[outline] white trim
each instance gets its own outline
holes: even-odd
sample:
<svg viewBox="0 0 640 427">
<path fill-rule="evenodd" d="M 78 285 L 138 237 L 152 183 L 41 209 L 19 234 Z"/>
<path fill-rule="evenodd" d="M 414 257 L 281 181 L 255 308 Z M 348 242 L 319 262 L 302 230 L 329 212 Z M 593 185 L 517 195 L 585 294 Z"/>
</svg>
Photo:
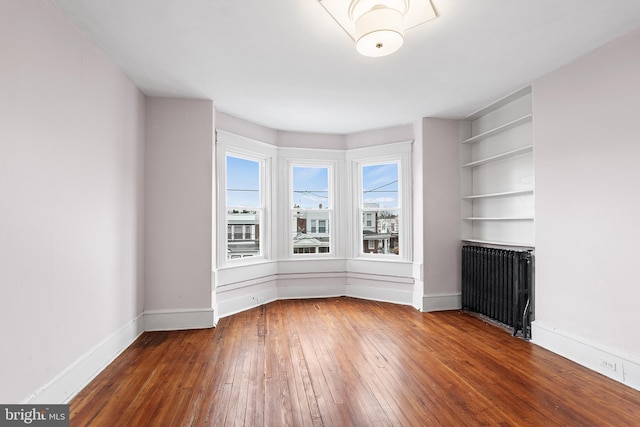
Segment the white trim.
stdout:
<svg viewBox="0 0 640 427">
<path fill-rule="evenodd" d="M 532 324 L 532 342 L 570 360 L 608 377 L 637 390 L 640 390 L 640 361 L 630 356 L 575 335 L 558 330 L 535 320 Z M 603 361 L 607 362 L 611 368 L 603 367 Z"/>
<path fill-rule="evenodd" d="M 345 154 L 345 149 L 308 148 L 288 147 L 278 147 L 278 157 L 288 160 L 301 160 L 307 162 L 318 162 L 322 163 L 340 161 L 344 160 Z"/>
<path fill-rule="evenodd" d="M 375 286 L 371 286 L 375 281 L 361 280 L 356 282 L 352 278 L 346 287 L 346 296 L 368 300 L 384 302 L 404 305 L 413 306 L 413 294 L 412 290 L 405 290 L 398 288 L 390 288 Z"/>
<path fill-rule="evenodd" d="M 226 292 L 234 291 L 240 289 L 271 283 L 275 283 L 278 275 L 275 274 L 253 278 L 248 279 L 220 285 L 218 285 L 216 289 L 220 296 Z"/>
<path fill-rule="evenodd" d="M 225 146 L 226 147 L 232 147 L 236 151 L 254 157 L 258 154 L 265 157 L 275 157 L 277 154 L 278 148 L 271 144 L 230 132 L 218 129 L 216 131 L 216 144 Z"/>
<path fill-rule="evenodd" d="M 250 301 L 247 301 L 248 297 L 243 296 L 218 302 L 218 311 L 219 315 L 218 319 L 230 316 L 250 309 L 262 305 L 278 300 L 278 298 L 274 296 L 275 291 L 268 290 L 264 290 L 253 294 L 249 297 Z"/>
<path fill-rule="evenodd" d="M 214 310 L 211 308 L 204 308 L 200 309 L 157 310 L 145 311 L 144 316 L 145 331 L 162 331 L 210 328 L 214 326 Z"/>
<path fill-rule="evenodd" d="M 293 277 L 293 275 L 278 280 L 278 299 L 294 299 L 317 298 L 324 298 L 346 296 L 345 283 L 345 274 L 334 274 L 328 277 L 309 279 L 302 281 Z"/>
<path fill-rule="evenodd" d="M 296 259 L 312 256 L 319 257 L 335 258 L 337 254 L 336 235 L 336 230 L 340 230 L 340 225 L 336 219 L 340 217 L 335 215 L 336 208 L 340 209 L 340 202 L 337 197 L 335 184 L 341 181 L 341 177 L 336 176 L 339 172 L 339 161 L 334 159 L 328 160 L 316 160 L 288 158 L 283 160 L 286 167 L 286 183 L 280 183 L 279 188 L 289 188 L 288 193 L 282 197 L 286 200 L 286 205 L 282 205 L 283 211 L 287 213 L 288 219 L 285 224 L 279 223 L 278 226 L 283 227 L 287 230 L 288 237 L 285 241 L 285 248 L 281 248 L 281 257 L 285 258 Z M 292 218 L 295 211 L 311 216 L 326 214 L 328 223 L 329 253 L 314 253 L 309 255 L 301 254 L 294 254 L 294 244 L 293 237 L 297 232 L 291 228 L 296 226 Z M 293 174 L 294 168 L 314 168 L 327 170 L 327 201 L 323 209 L 309 208 L 292 208 L 295 204 L 293 189 L 294 185 Z M 319 229 L 320 221 L 324 220 L 319 216 L 311 221 L 318 221 L 317 231 L 306 230 L 307 235 L 321 234 Z"/>
<path fill-rule="evenodd" d="M 229 316 L 278 299 L 276 285 L 277 275 L 270 275 L 268 276 L 258 277 L 240 281 L 221 286 L 219 285 L 216 291 L 217 293 L 216 318 L 220 318 Z"/>
<path fill-rule="evenodd" d="M 390 276 L 342 271 L 304 273 L 294 270 L 289 273 L 282 273 L 267 277 L 257 278 L 218 287 L 216 314 L 220 317 L 225 317 L 270 302 L 282 299 L 323 298 L 341 296 L 347 296 L 369 300 L 380 301 L 405 305 L 413 305 L 413 296 L 415 280 L 411 277 Z"/>
<path fill-rule="evenodd" d="M 411 148 L 414 140 L 405 141 L 380 145 L 349 149 L 345 151 L 345 156 L 347 160 L 357 160 L 381 157 L 381 158 L 385 158 L 389 156 L 397 156 L 398 154 L 411 153 Z"/>
<path fill-rule="evenodd" d="M 457 310 L 461 309 L 461 293 L 451 293 L 437 294 L 423 295 L 422 311 L 425 312 L 444 311 L 449 310 Z"/>
<path fill-rule="evenodd" d="M 277 274 L 279 267 L 279 262 L 269 261 L 263 261 L 262 262 L 252 263 L 253 264 L 227 266 L 219 268 L 214 272 L 215 276 L 215 287 L 216 291 L 226 286 L 238 283 L 245 283 L 251 280 L 262 280 L 270 276 Z"/>
<path fill-rule="evenodd" d="M 272 200 L 275 178 L 273 174 L 274 162 L 277 157 L 277 147 L 244 137 L 219 130 L 216 134 L 216 147 L 215 172 L 216 185 L 214 189 L 219 202 L 213 211 L 213 217 L 216 218 L 212 225 L 218 237 L 215 241 L 215 247 L 213 251 L 218 255 L 215 264 L 220 267 L 226 266 L 245 265 L 264 262 L 272 257 L 274 245 L 272 231 L 273 225 L 272 220 L 277 217 Z M 260 189 L 260 255 L 239 260 L 227 260 L 227 243 L 227 187 L 226 183 L 227 173 L 226 162 L 228 156 L 241 158 L 259 163 Z"/>
<path fill-rule="evenodd" d="M 348 251 L 352 258 L 379 260 L 385 259 L 406 262 L 413 260 L 412 211 L 412 140 L 407 142 L 397 143 L 380 146 L 349 150 L 345 154 L 350 171 L 351 181 L 351 191 L 349 211 L 356 221 L 351 224 L 351 246 Z M 398 205 L 384 210 L 398 211 L 399 255 L 377 254 L 368 254 L 364 252 L 362 240 L 363 232 L 362 216 L 364 212 L 372 211 L 376 209 L 365 208 L 362 193 L 363 188 L 362 175 L 364 167 L 392 163 L 397 164 L 398 170 Z"/>
<path fill-rule="evenodd" d="M 424 263 L 414 262 L 412 265 L 412 277 L 417 281 L 423 281 L 424 279 Z"/>
<path fill-rule="evenodd" d="M 51 381 L 22 401 L 21 404 L 67 403 L 138 338 L 144 331 L 144 318 L 142 313 L 88 351 L 60 373 Z"/>
<path fill-rule="evenodd" d="M 413 273 L 413 264 L 404 260 L 391 257 L 378 257 L 372 256 L 370 257 L 351 258 L 346 260 L 346 271 L 352 274 L 362 273 L 374 276 L 384 277 L 384 280 L 394 281 L 398 279 L 402 280 L 406 278 L 414 278 Z"/>
</svg>

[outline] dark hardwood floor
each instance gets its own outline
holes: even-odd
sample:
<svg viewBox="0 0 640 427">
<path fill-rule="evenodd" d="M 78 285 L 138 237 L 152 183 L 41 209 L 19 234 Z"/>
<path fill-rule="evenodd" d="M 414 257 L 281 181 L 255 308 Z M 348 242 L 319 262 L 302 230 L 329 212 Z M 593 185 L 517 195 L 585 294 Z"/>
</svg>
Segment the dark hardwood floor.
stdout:
<svg viewBox="0 0 640 427">
<path fill-rule="evenodd" d="M 348 298 L 278 301 L 222 319 L 215 329 L 145 333 L 71 402 L 71 426 L 199 426 L 203 425 L 286 426 L 520 426 L 640 426 L 640 393 L 523 340 L 473 316 L 458 312 L 421 313 L 410 307 Z"/>
</svg>

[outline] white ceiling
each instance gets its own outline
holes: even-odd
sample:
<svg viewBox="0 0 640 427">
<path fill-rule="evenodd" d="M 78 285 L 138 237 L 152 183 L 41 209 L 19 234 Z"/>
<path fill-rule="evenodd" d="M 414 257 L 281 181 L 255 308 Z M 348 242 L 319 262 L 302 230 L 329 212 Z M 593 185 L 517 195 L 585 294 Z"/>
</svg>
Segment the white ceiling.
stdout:
<svg viewBox="0 0 640 427">
<path fill-rule="evenodd" d="M 381 58 L 367 58 L 357 54 L 352 41 L 315 0 L 53 0 L 131 79 L 147 95 L 212 99 L 217 110 L 275 129 L 294 131 L 345 134 L 410 123 L 422 117 L 459 118 L 472 112 L 640 25 L 640 0 L 431 0 L 440 17 L 406 32 L 404 45 L 397 53 Z"/>
</svg>

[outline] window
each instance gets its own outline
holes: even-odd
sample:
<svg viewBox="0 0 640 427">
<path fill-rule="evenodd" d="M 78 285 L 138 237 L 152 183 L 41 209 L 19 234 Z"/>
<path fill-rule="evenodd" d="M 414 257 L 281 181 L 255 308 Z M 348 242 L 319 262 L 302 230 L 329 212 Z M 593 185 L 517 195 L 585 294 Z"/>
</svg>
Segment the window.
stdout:
<svg viewBox="0 0 640 427">
<path fill-rule="evenodd" d="M 279 260 L 301 260 L 288 264 L 294 272 L 306 268 L 306 259 L 347 259 L 353 260 L 354 271 L 367 271 L 372 262 L 384 261 L 394 265 L 391 270 L 404 268 L 404 264 L 412 261 L 411 211 L 411 142 L 342 150 L 322 150 L 274 146 L 222 131 L 217 131 L 216 151 L 215 244 L 216 268 L 230 268 L 229 275 L 244 274 L 243 265 L 253 264 L 246 274 L 269 274 Z"/>
<path fill-rule="evenodd" d="M 371 213 L 365 213 L 365 227 L 370 228 L 368 227 L 372 227 L 373 223 L 373 214 Z"/>
<path fill-rule="evenodd" d="M 290 201 L 292 221 L 292 240 L 293 254 L 326 254 L 331 253 L 331 237 L 329 225 L 332 219 L 333 211 L 330 189 L 330 177 L 332 168 L 328 166 L 317 166 L 291 165 L 291 197 Z"/>
<path fill-rule="evenodd" d="M 362 164 L 360 168 L 360 196 L 362 252 L 371 254 L 400 255 L 400 237 L 398 231 L 400 225 L 401 211 L 399 165 L 398 161 L 369 164 Z"/>
<path fill-rule="evenodd" d="M 260 227 L 263 215 L 261 183 L 262 166 L 260 161 L 233 155 L 226 155 L 226 189 L 227 259 L 231 260 L 248 258 L 261 255 L 260 236 Z"/>
</svg>

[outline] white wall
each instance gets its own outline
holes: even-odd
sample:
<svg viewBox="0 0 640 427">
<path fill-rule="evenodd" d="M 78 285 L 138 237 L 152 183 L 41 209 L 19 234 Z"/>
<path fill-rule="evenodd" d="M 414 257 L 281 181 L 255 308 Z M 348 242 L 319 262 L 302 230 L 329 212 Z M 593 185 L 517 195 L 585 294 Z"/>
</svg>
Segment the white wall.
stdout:
<svg viewBox="0 0 640 427">
<path fill-rule="evenodd" d="M 145 208 L 145 312 L 157 316 L 161 315 L 168 316 L 195 312 L 202 322 L 183 326 L 188 327 L 198 326 L 204 327 L 213 325 L 211 291 L 212 247 L 212 154 L 214 139 L 214 113 L 212 101 L 166 98 L 148 98 L 146 110 Z M 157 329 L 152 325 L 147 325 L 147 329 Z"/>
<path fill-rule="evenodd" d="M 413 268 L 413 275 L 415 280 L 413 290 L 413 306 L 420 310 L 424 310 L 424 220 L 424 203 L 416 203 L 415 200 L 422 200 L 424 196 L 424 181 L 423 162 L 425 146 L 424 141 L 422 120 L 417 120 L 413 125 L 414 142 L 412 148 L 412 202 L 411 207 L 412 211 L 413 225 L 412 231 L 413 235 L 413 255 L 414 259 Z"/>
<path fill-rule="evenodd" d="M 279 137 L 278 131 L 247 121 L 219 111 L 215 111 L 215 124 L 216 128 L 225 130 L 225 131 L 269 144 L 276 145 Z"/>
<path fill-rule="evenodd" d="M 459 121 L 429 118 L 424 118 L 422 122 L 422 156 L 423 216 L 422 221 L 424 298 L 423 311 L 433 311 L 460 308 L 460 201 L 459 194 L 460 186 L 459 155 Z"/>
<path fill-rule="evenodd" d="M 640 129 L 638 125 L 640 108 L 640 30 L 637 30 L 534 82 L 533 92 L 536 192 L 536 314 L 532 339 L 540 344 L 635 387 L 640 387 L 640 334 L 638 312 L 640 297 L 640 276 L 637 269 L 640 258 L 640 222 L 637 217 L 640 210 L 640 166 Z M 601 367 L 603 357 L 618 364 L 615 371 Z"/>
<path fill-rule="evenodd" d="M 0 5 L 0 218 L 0 319 L 2 343 L 0 347 L 0 403 L 14 403 L 41 398 L 53 402 L 64 399 L 77 390 L 78 384 L 60 381 L 61 373 L 87 368 L 89 376 L 99 367 L 83 365 L 84 358 L 99 346 L 113 345 L 116 352 L 139 332 L 141 322 L 136 322 L 143 309 L 142 236 L 143 197 L 144 97 L 122 73 L 61 13 L 49 1 L 3 1 Z M 126 335 L 124 343 L 112 338 Z"/>
</svg>

